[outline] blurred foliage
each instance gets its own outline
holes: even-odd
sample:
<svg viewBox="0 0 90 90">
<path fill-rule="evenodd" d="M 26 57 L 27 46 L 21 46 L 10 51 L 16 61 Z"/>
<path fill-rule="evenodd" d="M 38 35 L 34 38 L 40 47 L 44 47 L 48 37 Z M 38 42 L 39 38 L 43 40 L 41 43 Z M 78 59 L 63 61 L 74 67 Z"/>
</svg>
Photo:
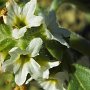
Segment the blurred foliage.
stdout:
<svg viewBox="0 0 90 90">
<path fill-rule="evenodd" d="M 61 5 L 57 11 L 57 17 L 59 22 L 61 26 L 73 31 L 78 32 L 80 31 L 85 27 L 86 23 L 85 13 L 83 12 L 82 12 L 75 7 L 76 6 L 68 3 L 65 3 Z"/>
<path fill-rule="evenodd" d="M 5 7 L 5 2 L 8 0 L 0 0 L 0 8 Z"/>
<path fill-rule="evenodd" d="M 0 73 L 0 90 L 13 90 L 13 89 L 15 86 L 13 74 L 11 73 L 5 72 L 7 73 Z"/>
<path fill-rule="evenodd" d="M 53 0 L 38 0 L 39 6 L 43 8 L 51 7 L 50 6 L 50 5 Z"/>
<path fill-rule="evenodd" d="M 90 12 L 90 8 L 89 10 L 90 6 L 90 1 L 88 0 L 61 0 L 64 2 L 71 3 L 75 5 L 81 10 L 85 12 Z"/>
</svg>

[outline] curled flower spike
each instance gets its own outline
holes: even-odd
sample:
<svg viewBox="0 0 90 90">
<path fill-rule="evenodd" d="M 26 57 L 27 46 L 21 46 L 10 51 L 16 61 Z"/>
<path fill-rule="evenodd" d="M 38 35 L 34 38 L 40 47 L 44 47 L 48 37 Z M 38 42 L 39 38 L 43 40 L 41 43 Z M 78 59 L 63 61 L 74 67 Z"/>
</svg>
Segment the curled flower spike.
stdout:
<svg viewBox="0 0 90 90">
<path fill-rule="evenodd" d="M 7 12 L 8 10 L 7 16 L 3 16 L 5 24 L 9 25 L 15 28 L 13 29 L 12 33 L 12 36 L 16 39 L 17 39 L 23 36 L 24 34 L 27 30 L 27 28 L 36 27 L 41 25 L 43 18 L 42 16 L 35 16 L 34 13 L 36 8 L 37 0 L 31 0 L 27 3 L 26 4 L 23 8 L 19 7 L 15 1 L 13 0 L 9 0 L 6 4 Z"/>
</svg>

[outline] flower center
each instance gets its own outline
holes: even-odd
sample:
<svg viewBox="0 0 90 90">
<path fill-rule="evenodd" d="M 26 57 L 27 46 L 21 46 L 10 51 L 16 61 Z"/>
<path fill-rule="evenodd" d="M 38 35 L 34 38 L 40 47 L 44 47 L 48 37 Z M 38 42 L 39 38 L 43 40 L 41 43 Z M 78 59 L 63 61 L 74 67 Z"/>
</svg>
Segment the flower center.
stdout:
<svg viewBox="0 0 90 90">
<path fill-rule="evenodd" d="M 20 59 L 24 62 L 27 62 L 30 58 L 30 56 L 28 55 L 20 55 Z"/>
<path fill-rule="evenodd" d="M 54 85 L 59 83 L 58 82 L 56 79 L 46 79 L 45 81 L 49 83 Z"/>
<path fill-rule="evenodd" d="M 25 18 L 26 17 L 20 17 L 22 16 L 18 17 L 17 15 L 14 19 L 13 26 L 15 28 L 19 28 L 19 29 L 25 26 L 26 26 L 26 22 L 24 21 L 26 21 Z"/>
<path fill-rule="evenodd" d="M 17 63 L 20 63 L 22 66 L 24 64 L 30 60 L 30 56 L 28 55 L 20 55 L 18 61 L 17 59 Z"/>
</svg>

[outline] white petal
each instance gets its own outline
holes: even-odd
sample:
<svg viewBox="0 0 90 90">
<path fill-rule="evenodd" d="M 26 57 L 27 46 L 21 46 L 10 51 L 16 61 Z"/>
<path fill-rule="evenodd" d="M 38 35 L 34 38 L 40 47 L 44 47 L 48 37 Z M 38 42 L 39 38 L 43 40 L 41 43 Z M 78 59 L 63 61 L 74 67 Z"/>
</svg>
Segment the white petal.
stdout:
<svg viewBox="0 0 90 90">
<path fill-rule="evenodd" d="M 8 52 L 12 52 L 17 50 L 18 48 L 19 47 L 15 47 L 13 48 Z"/>
<path fill-rule="evenodd" d="M 28 72 L 29 74 L 28 63 L 26 63 L 22 66 L 21 67 L 18 71 L 19 72 L 15 73 L 15 80 L 16 84 L 20 86 L 21 85 L 25 82 Z"/>
<path fill-rule="evenodd" d="M 32 58 L 31 58 L 29 63 L 30 75 L 31 75 L 33 79 L 38 79 L 39 78 L 41 74 L 40 65 Z"/>
<path fill-rule="evenodd" d="M 21 10 L 21 9 L 14 0 L 10 0 L 6 3 L 6 7 L 8 11 L 8 14 L 14 14 L 18 16 L 20 14 Z"/>
<path fill-rule="evenodd" d="M 19 30 L 18 29 L 14 29 L 12 32 L 12 37 L 15 37 L 13 38 L 18 39 L 19 35 L 18 37 Z"/>
<path fill-rule="evenodd" d="M 21 63 L 15 63 L 13 66 L 13 70 L 14 74 L 17 73 L 21 65 Z"/>
<path fill-rule="evenodd" d="M 43 21 L 43 17 L 41 16 L 32 16 L 31 18 L 27 20 L 29 24 L 30 27 L 35 27 L 40 26 Z"/>
<path fill-rule="evenodd" d="M 10 71 L 14 69 L 15 63 L 19 57 L 21 51 L 22 52 L 22 50 L 21 50 L 17 47 L 15 47 L 13 48 L 9 51 L 10 56 L 11 56 L 9 60 L 7 60 L 3 63 L 2 68 L 4 71 L 6 70 Z M 16 66 L 17 66 L 17 65 L 16 64 Z M 18 69 L 18 68 L 17 67 L 17 69 Z M 16 70 L 16 69 L 15 68 L 15 70 Z"/>
<path fill-rule="evenodd" d="M 12 16 L 3 16 L 4 23 L 8 25 L 12 26 L 13 22 L 14 15 L 10 15 Z"/>
<path fill-rule="evenodd" d="M 24 36 L 25 32 L 27 31 L 26 27 L 25 27 L 18 29 L 14 29 L 12 32 L 12 37 L 15 37 L 13 38 L 18 39 Z"/>
<path fill-rule="evenodd" d="M 5 71 L 3 72 L 8 71 L 13 71 L 13 62 L 14 64 L 13 60 L 6 60 L 2 65 L 2 71 Z"/>
<path fill-rule="evenodd" d="M 21 49 L 17 47 L 13 47 L 9 52 L 9 53 L 11 56 L 21 54 L 26 55 L 28 53 L 24 50 L 21 50 Z"/>
<path fill-rule="evenodd" d="M 32 40 L 31 41 L 26 50 L 30 52 L 32 58 L 33 57 L 34 57 L 38 55 L 41 48 L 42 44 L 43 43 L 41 38 L 35 38 Z"/>
<path fill-rule="evenodd" d="M 61 63 L 59 61 L 54 61 L 56 62 L 48 62 L 48 63 L 51 69 L 52 68 L 57 66 Z"/>
<path fill-rule="evenodd" d="M 16 64 L 17 59 L 18 61 L 19 56 L 20 55 L 16 53 L 17 51 L 17 49 L 15 53 L 13 50 L 12 54 L 10 51 L 10 54 L 11 58 L 10 59 L 5 61 L 2 65 L 2 67 L 3 71 L 7 70 L 5 71 L 10 71 L 14 70 L 15 72 L 19 69 L 20 65 L 18 64 Z"/>
<path fill-rule="evenodd" d="M 48 79 L 49 77 L 49 70 L 47 68 L 47 70 L 43 72 L 43 77 L 44 79 Z"/>
<path fill-rule="evenodd" d="M 10 56 L 14 59 L 18 58 L 18 54 L 19 56 L 22 51 L 22 50 L 17 47 L 12 48 L 9 52 Z"/>
<path fill-rule="evenodd" d="M 15 80 L 16 84 L 20 86 L 21 85 L 24 83 L 25 83 L 26 79 L 28 73 L 30 73 L 30 74 L 33 80 L 34 79 L 38 79 L 40 76 L 41 75 L 40 66 L 32 57 L 30 60 L 21 67 L 20 68 L 18 71 L 18 72 L 15 73 Z"/>
<path fill-rule="evenodd" d="M 34 79 L 31 77 L 24 83 L 27 84 L 32 80 Z"/>
<path fill-rule="evenodd" d="M 3 17 L 4 19 L 5 24 L 10 25 L 12 26 L 13 22 L 13 21 L 15 17 L 16 16 L 20 15 L 21 9 L 16 3 L 14 0 L 10 0 L 6 3 L 6 7 L 8 12 L 6 17 Z"/>
<path fill-rule="evenodd" d="M 37 0 L 32 0 L 26 4 L 23 9 L 23 15 L 27 17 L 28 19 L 34 14 L 36 7 Z"/>
</svg>

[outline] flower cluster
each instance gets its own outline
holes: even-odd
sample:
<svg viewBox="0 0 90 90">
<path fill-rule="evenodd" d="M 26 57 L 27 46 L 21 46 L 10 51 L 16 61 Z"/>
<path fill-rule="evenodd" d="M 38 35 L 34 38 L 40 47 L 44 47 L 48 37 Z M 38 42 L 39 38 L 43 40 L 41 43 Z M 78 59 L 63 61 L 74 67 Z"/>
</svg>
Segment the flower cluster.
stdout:
<svg viewBox="0 0 90 90">
<path fill-rule="evenodd" d="M 9 55 L 9 57 L 8 59 L 3 58 L 2 69 L 5 73 L 5 71 L 10 71 L 14 73 L 15 77 L 15 83 L 20 86 L 20 85 L 27 84 L 33 79 L 37 81 L 43 88 L 43 89 L 48 90 L 63 90 L 63 84 L 54 76 L 55 77 L 50 77 L 50 70 L 51 68 L 59 66 L 60 62 L 61 63 L 57 58 L 53 57 L 53 55 L 51 52 L 51 58 L 47 55 L 44 54 L 46 53 L 41 53 L 42 49 L 44 48 L 46 49 L 45 42 L 46 42 L 50 40 L 56 40 L 56 44 L 58 40 L 45 28 L 44 31 L 45 29 L 43 36 L 47 38 L 46 39 L 44 43 L 44 39 L 40 36 L 36 35 L 34 38 L 30 38 L 28 44 L 26 44 L 26 48 L 23 49 L 17 44 L 8 51 L 7 55 Z M 28 30 L 31 30 L 32 32 L 32 28 L 38 29 L 36 28 L 41 26 L 42 23 L 44 26 L 44 20 L 43 16 L 37 15 L 36 17 L 35 13 L 37 2 L 37 0 L 30 0 L 27 4 L 26 2 L 25 6 L 21 7 L 13 0 L 9 0 L 6 3 L 7 14 L 2 16 L 5 24 L 11 27 L 11 38 L 17 42 L 21 41 L 19 40 L 25 40 L 21 38 L 26 37 L 24 37 Z M 62 41 L 58 43 L 60 43 L 64 45 L 66 45 L 68 44 L 63 44 Z M 47 50 L 49 53 L 49 55 L 51 51 L 49 49 L 49 51 Z M 30 77 L 28 79 L 28 75 L 29 73 Z M 5 61 L 3 60 L 5 59 Z M 41 36 L 41 33 L 40 34 Z M 65 40 L 64 42 L 65 43 Z"/>
</svg>

